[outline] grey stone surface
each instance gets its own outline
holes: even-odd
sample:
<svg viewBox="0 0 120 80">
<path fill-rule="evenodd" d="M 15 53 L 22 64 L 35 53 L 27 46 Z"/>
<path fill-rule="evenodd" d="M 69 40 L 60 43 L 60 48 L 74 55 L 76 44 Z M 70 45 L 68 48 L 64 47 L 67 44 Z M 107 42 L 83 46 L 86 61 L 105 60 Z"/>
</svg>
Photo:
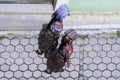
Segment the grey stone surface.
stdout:
<svg viewBox="0 0 120 80">
<path fill-rule="evenodd" d="M 6 48 L 6 51 L 9 52 L 14 52 L 14 46 L 10 45 L 9 44 Z"/>
<path fill-rule="evenodd" d="M 8 71 L 6 72 L 5 73 L 5 77 L 9 79 L 13 77 L 13 72 L 12 71 Z"/>
<path fill-rule="evenodd" d="M 0 0 L 0 3 L 10 3 L 8 4 L 13 3 L 20 3 L 18 4 L 24 3 L 28 3 L 26 4 L 30 3 L 34 4 L 32 3 L 36 4 L 40 3 L 38 4 L 45 3 L 51 3 L 53 1 L 51 0 Z"/>
<path fill-rule="evenodd" d="M 19 44 L 19 39 L 12 39 L 11 42 L 11 44 L 15 46 Z"/>
<path fill-rule="evenodd" d="M 64 67 L 65 71 L 60 73 L 56 73 L 48 74 L 44 73 L 44 70 L 47 68 L 46 63 L 47 59 L 44 58 L 44 55 L 39 55 L 34 51 L 37 49 L 38 45 L 37 37 L 36 37 L 29 35 L 27 37 L 27 35 L 17 38 L 12 38 L 15 37 L 11 35 L 9 38 L 5 38 L 1 40 L 0 47 L 0 79 L 3 80 L 27 80 L 119 80 L 120 78 L 120 54 L 119 45 L 120 47 L 119 41 L 119 37 L 117 37 L 115 34 L 111 34 L 112 36 L 116 36 L 116 37 L 115 37 L 111 39 L 108 34 L 94 34 L 96 35 L 91 35 L 84 39 L 78 38 L 80 39 L 75 40 L 75 41 L 73 44 L 74 49 L 73 53 L 70 57 L 70 66 L 68 69 L 66 66 Z M 95 39 L 95 44 L 94 42 Z M 7 43 L 4 42 L 6 41 Z"/>
</svg>

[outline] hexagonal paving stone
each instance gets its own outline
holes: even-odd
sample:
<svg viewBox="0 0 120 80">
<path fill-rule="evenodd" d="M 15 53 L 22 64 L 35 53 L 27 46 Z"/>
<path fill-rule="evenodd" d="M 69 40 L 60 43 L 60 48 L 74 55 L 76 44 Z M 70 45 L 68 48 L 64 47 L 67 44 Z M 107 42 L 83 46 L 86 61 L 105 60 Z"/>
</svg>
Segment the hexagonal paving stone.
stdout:
<svg viewBox="0 0 120 80">
<path fill-rule="evenodd" d="M 19 70 L 18 69 L 18 65 L 14 64 L 10 66 L 10 70 L 15 71 Z"/>
<path fill-rule="evenodd" d="M 38 78 L 38 80 L 47 80 L 43 77 L 39 77 L 41 78 Z"/>
<path fill-rule="evenodd" d="M 12 39 L 11 42 L 11 44 L 15 46 L 19 44 L 19 39 Z"/>
<path fill-rule="evenodd" d="M 23 74 L 24 77 L 26 78 L 30 78 L 32 76 L 32 72 L 28 71 L 25 71 Z"/>
<path fill-rule="evenodd" d="M 73 52 L 79 52 L 79 47 L 80 46 L 77 45 L 73 46 Z"/>
<path fill-rule="evenodd" d="M 83 51 L 84 54 L 82 58 L 84 58 L 88 57 L 88 52 L 87 51 Z M 81 56 L 81 55 L 80 54 L 80 56 Z"/>
<path fill-rule="evenodd" d="M 32 59 L 28 57 L 29 58 L 27 58 L 24 60 L 26 64 L 30 64 L 33 63 L 33 59 Z"/>
<path fill-rule="evenodd" d="M 98 64 L 102 62 L 101 59 L 102 58 L 97 57 L 93 59 L 93 63 Z"/>
<path fill-rule="evenodd" d="M 79 72 L 80 71 L 80 67 L 81 66 L 77 65 L 75 66 L 75 70 Z"/>
<path fill-rule="evenodd" d="M 108 70 L 112 70 L 116 69 L 116 65 L 112 63 L 111 63 L 107 65 Z"/>
<path fill-rule="evenodd" d="M 23 72 L 19 71 L 15 71 L 17 72 L 14 72 L 14 76 L 17 78 L 21 78 L 23 76 Z"/>
<path fill-rule="evenodd" d="M 99 40 L 98 38 L 98 43 L 102 45 L 106 44 L 107 42 L 108 41 L 104 38 L 100 38 Z"/>
<path fill-rule="evenodd" d="M 72 71 L 75 69 L 75 66 L 72 64 L 71 63 L 69 68 L 65 68 L 67 69 L 65 70 Z"/>
<path fill-rule="evenodd" d="M 14 52 L 14 46 L 10 45 L 9 44 L 6 48 L 6 51 L 9 52 Z"/>
<path fill-rule="evenodd" d="M 84 49 L 84 50 L 88 51 L 92 51 L 92 45 L 89 44 L 85 46 Z"/>
<path fill-rule="evenodd" d="M 104 51 L 98 51 L 98 56 L 101 58 L 103 58 L 108 54 Z"/>
<path fill-rule="evenodd" d="M 18 58 L 19 57 L 19 53 L 17 52 L 12 52 L 11 54 L 11 58 Z"/>
<path fill-rule="evenodd" d="M 90 77 L 89 80 L 96 80 L 98 79 L 94 77 Z"/>
<path fill-rule="evenodd" d="M 103 63 L 108 64 L 111 62 L 111 58 L 107 57 L 106 57 L 104 58 L 103 59 Z"/>
<path fill-rule="evenodd" d="M 97 44 L 97 39 L 95 38 L 90 38 L 89 40 L 89 44 L 93 45 Z"/>
<path fill-rule="evenodd" d="M 1 78 L 1 80 L 9 80 L 6 78 Z"/>
<path fill-rule="evenodd" d="M 19 65 L 23 64 L 23 59 L 19 58 L 17 58 L 16 60 L 15 58 L 15 62 L 18 66 Z"/>
<path fill-rule="evenodd" d="M 103 50 L 106 51 L 110 51 L 111 49 L 111 45 L 106 44 L 104 45 L 103 46 Z"/>
<path fill-rule="evenodd" d="M 13 76 L 13 72 L 12 71 L 9 71 L 5 72 L 5 77 L 8 78 L 12 78 Z"/>
<path fill-rule="evenodd" d="M 22 80 L 26 80 L 26 78 L 24 77 L 22 77 L 18 79 Z"/>
<path fill-rule="evenodd" d="M 120 70 L 120 64 L 117 64 L 117 70 Z"/>
<path fill-rule="evenodd" d="M 3 52 L 1 56 L 3 57 L 1 58 L 9 58 L 10 57 L 10 53 L 6 52 Z"/>
<path fill-rule="evenodd" d="M 68 76 L 70 75 L 68 71 L 63 71 L 65 72 L 61 73 L 61 76 L 64 78 L 70 77 Z M 72 74 L 72 73 L 71 72 L 71 74 Z"/>
<path fill-rule="evenodd" d="M 37 65 L 35 64 L 30 64 L 29 67 L 30 70 L 33 71 L 37 70 Z"/>
<path fill-rule="evenodd" d="M 5 64 L 1 65 L 1 70 L 4 71 L 8 71 L 9 70 L 9 66 Z"/>
<path fill-rule="evenodd" d="M 23 45 L 28 45 L 29 41 L 30 40 L 24 38 L 20 40 L 20 43 Z"/>
<path fill-rule="evenodd" d="M 79 60 L 79 54 L 81 53 L 77 52 L 75 53 L 71 53 L 73 54 L 69 57 L 71 58 L 78 58 Z M 72 56 L 73 57 L 71 57 L 71 56 Z"/>
<path fill-rule="evenodd" d="M 34 59 L 35 57 L 36 59 L 38 55 L 37 54 L 35 51 L 31 51 L 33 52 L 30 52 L 29 56 Z"/>
<path fill-rule="evenodd" d="M 37 80 L 34 78 L 30 78 L 27 80 Z"/>
<path fill-rule="evenodd" d="M 89 39 L 87 38 L 84 39 L 84 44 L 88 44 L 89 43 Z"/>
<path fill-rule="evenodd" d="M 73 71 L 69 73 L 71 74 L 70 75 L 71 77 L 76 79 L 77 77 L 78 79 L 79 73 L 77 71 Z"/>
<path fill-rule="evenodd" d="M 24 51 L 24 47 L 21 45 L 17 45 L 15 48 L 16 51 L 19 52 L 23 52 Z"/>
<path fill-rule="evenodd" d="M 116 44 L 115 43 L 112 47 L 112 50 L 115 51 L 119 51 L 120 49 L 119 50 L 120 45 Z"/>
<path fill-rule="evenodd" d="M 75 65 L 79 64 L 79 62 L 80 64 L 79 59 L 75 58 L 72 58 L 71 61 L 72 64 Z"/>
<path fill-rule="evenodd" d="M 50 77 L 45 80 L 56 80 L 52 77 Z"/>
<path fill-rule="evenodd" d="M 98 69 L 102 71 L 106 69 L 106 64 L 102 63 L 100 64 L 98 64 Z"/>
<path fill-rule="evenodd" d="M 30 44 L 34 45 L 38 44 L 38 39 L 36 38 L 31 38 L 30 40 Z"/>
<path fill-rule="evenodd" d="M 24 59 L 28 57 L 28 53 L 26 52 L 22 52 L 21 54 L 20 52 L 20 57 Z"/>
<path fill-rule="evenodd" d="M 66 78 L 66 80 L 72 80 L 74 79 L 72 78 Z M 77 78 L 75 79 L 74 80 L 81 80 Z"/>
<path fill-rule="evenodd" d="M 112 57 L 112 62 L 116 64 L 120 63 L 120 58 L 116 57 L 114 57 L 113 59 Z"/>
<path fill-rule="evenodd" d="M 104 77 L 100 77 L 100 78 L 97 79 L 99 80 L 106 80 L 108 79 Z"/>
<path fill-rule="evenodd" d="M 32 45 L 28 45 L 26 46 L 25 47 L 25 51 L 29 52 L 33 51 L 33 46 Z"/>
<path fill-rule="evenodd" d="M 117 79 L 113 77 L 109 77 L 108 80 L 115 80 Z"/>
<path fill-rule="evenodd" d="M 1 72 L 0 70 L 0 77 L 1 79 L 4 75 L 4 72 Z"/>
<path fill-rule="evenodd" d="M 8 80 L 16 80 L 16 78 L 11 78 Z"/>
<path fill-rule="evenodd" d="M 53 77 L 58 79 L 58 78 L 60 75 L 60 73 L 52 73 L 51 76 L 53 76 Z"/>
<path fill-rule="evenodd" d="M 6 64 L 10 65 L 14 63 L 14 59 L 10 58 L 9 58 L 7 59 L 6 60 Z"/>
<path fill-rule="evenodd" d="M 93 63 L 92 62 L 89 66 L 88 64 L 88 68 L 91 70 L 96 70 L 97 69 L 97 65 Z"/>
<path fill-rule="evenodd" d="M 101 51 L 102 50 L 102 46 L 100 45 L 94 45 L 93 48 L 94 51 Z"/>
<path fill-rule="evenodd" d="M 43 62 L 41 63 L 46 64 L 47 60 L 46 58 L 43 58 Z"/>
<path fill-rule="evenodd" d="M 107 70 L 103 71 L 103 75 L 102 73 L 103 76 L 108 78 L 109 77 L 111 76 L 111 72 Z"/>
<path fill-rule="evenodd" d="M 93 73 L 93 76 L 96 77 L 100 77 L 102 75 L 101 71 L 97 70 L 96 69 Z"/>
<path fill-rule="evenodd" d="M 5 63 L 5 59 L 1 58 L 0 59 L 0 65 L 3 65 Z"/>
<path fill-rule="evenodd" d="M 116 40 L 114 39 L 109 38 L 108 40 L 108 44 L 112 45 L 115 44 Z"/>
<path fill-rule="evenodd" d="M 116 56 L 116 52 L 112 51 L 110 51 L 107 53 L 108 57 L 111 57 L 112 58 Z"/>
<path fill-rule="evenodd" d="M 120 52 L 119 50 L 116 54 L 116 57 L 117 55 L 120 59 Z"/>
<path fill-rule="evenodd" d="M 22 71 L 24 71 L 28 69 L 28 65 L 24 64 L 22 65 L 20 65 L 19 69 Z"/>
<path fill-rule="evenodd" d="M 45 79 L 50 77 L 51 75 L 44 72 L 42 72 L 42 75 Z"/>
<path fill-rule="evenodd" d="M 37 58 L 34 59 L 34 63 L 37 64 L 41 64 L 42 63 L 42 59 L 37 57 Z"/>
<path fill-rule="evenodd" d="M 2 44 L 5 45 L 10 45 L 10 40 L 7 38 L 6 38 L 2 40 Z"/>
<path fill-rule="evenodd" d="M 34 77 L 36 78 L 41 77 L 41 71 L 34 71 L 33 74 Z"/>
<path fill-rule="evenodd" d="M 38 69 L 42 71 L 46 70 L 46 65 L 44 64 L 40 64 L 38 67 Z"/>
<path fill-rule="evenodd" d="M 38 48 L 38 44 L 34 45 L 34 50 L 37 50 Z"/>
<path fill-rule="evenodd" d="M 92 63 L 92 59 L 88 57 L 83 59 L 85 60 L 83 62 L 87 64 L 88 64 Z"/>
<path fill-rule="evenodd" d="M 91 77 L 92 75 L 92 71 L 89 70 L 85 70 L 87 71 L 83 71 L 85 72 L 83 73 L 85 77 Z M 73 74 L 74 74 L 74 73 L 73 72 Z"/>
<path fill-rule="evenodd" d="M 87 70 L 88 69 L 88 65 L 87 64 L 83 64 L 83 70 Z"/>
<path fill-rule="evenodd" d="M 76 44 L 79 45 L 80 45 L 84 44 L 84 40 L 79 38 L 76 39 Z"/>
<path fill-rule="evenodd" d="M 97 56 L 97 52 L 95 51 L 90 51 L 89 53 L 88 51 L 88 56 L 92 58 L 98 57 Z"/>
<path fill-rule="evenodd" d="M 5 46 L 1 45 L 0 46 L 0 52 L 1 54 L 4 50 L 5 52 Z"/>
<path fill-rule="evenodd" d="M 116 70 L 112 72 L 112 76 L 116 77 L 114 78 L 119 78 L 120 76 L 120 71 Z"/>
</svg>

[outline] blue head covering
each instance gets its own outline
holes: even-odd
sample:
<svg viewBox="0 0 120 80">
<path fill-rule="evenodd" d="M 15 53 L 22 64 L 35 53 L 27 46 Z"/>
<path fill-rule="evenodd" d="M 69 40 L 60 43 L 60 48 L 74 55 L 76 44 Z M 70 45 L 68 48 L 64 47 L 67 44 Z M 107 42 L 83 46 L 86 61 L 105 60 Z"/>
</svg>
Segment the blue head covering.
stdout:
<svg viewBox="0 0 120 80">
<path fill-rule="evenodd" d="M 63 17 L 64 18 L 69 15 L 70 15 L 69 10 L 66 4 L 61 5 L 55 12 L 54 12 L 52 17 L 56 19 L 61 22 L 63 21 Z"/>
</svg>

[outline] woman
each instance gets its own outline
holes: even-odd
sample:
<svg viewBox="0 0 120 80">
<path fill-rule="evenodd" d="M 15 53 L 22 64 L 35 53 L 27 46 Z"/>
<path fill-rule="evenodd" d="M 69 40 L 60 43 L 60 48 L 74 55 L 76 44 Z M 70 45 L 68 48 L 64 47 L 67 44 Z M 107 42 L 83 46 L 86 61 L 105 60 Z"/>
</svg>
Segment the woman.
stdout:
<svg viewBox="0 0 120 80">
<path fill-rule="evenodd" d="M 55 50 L 55 52 L 51 55 L 52 56 L 48 58 L 47 63 L 47 69 L 44 71 L 49 74 L 52 72 L 60 72 L 64 71 L 63 66 L 64 68 L 65 63 L 67 63 L 67 67 L 71 66 L 70 65 L 70 55 L 72 54 L 73 50 L 72 41 L 76 39 L 77 37 L 77 32 L 76 34 L 75 30 L 68 30 L 62 38 L 61 43 L 61 44 L 57 50 Z"/>
<path fill-rule="evenodd" d="M 56 21 L 54 22 L 49 26 L 48 27 L 43 34 L 42 33 L 41 40 L 39 42 L 39 48 L 36 52 L 41 55 L 44 53 L 45 53 L 45 58 L 48 58 L 51 54 L 49 53 L 52 53 L 56 48 L 58 44 L 59 35 L 63 28 L 63 26 L 61 22 L 60 21 Z"/>
</svg>

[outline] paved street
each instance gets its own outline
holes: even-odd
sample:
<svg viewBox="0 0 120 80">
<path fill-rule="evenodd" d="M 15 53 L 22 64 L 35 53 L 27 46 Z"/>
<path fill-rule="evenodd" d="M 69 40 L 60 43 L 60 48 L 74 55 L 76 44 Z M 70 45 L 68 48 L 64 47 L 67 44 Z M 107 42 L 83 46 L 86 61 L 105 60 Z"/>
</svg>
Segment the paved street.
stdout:
<svg viewBox="0 0 120 80">
<path fill-rule="evenodd" d="M 0 0 L 0 3 L 28 3 L 26 4 L 33 3 L 37 4 L 42 3 L 51 3 L 53 1 L 51 0 Z"/>
<path fill-rule="evenodd" d="M 38 40 L 37 40 L 39 33 L 34 35 L 31 35 L 31 33 L 27 33 L 27 35 L 22 35 L 10 34 L 2 36 L 0 36 L 0 80 L 120 80 L 120 37 L 117 37 L 117 35 L 113 33 L 107 34 L 108 33 L 102 34 L 104 33 L 99 34 L 87 35 L 81 36 L 76 40 L 75 40 L 73 44 L 74 46 L 74 51 L 70 58 L 71 58 L 71 63 L 69 68 L 64 67 L 65 69 L 65 71 L 61 73 L 57 73 L 47 74 L 43 72 L 46 68 L 46 60 L 43 55 L 41 56 L 35 53 L 36 48 L 37 50 L 38 44 Z"/>
</svg>

